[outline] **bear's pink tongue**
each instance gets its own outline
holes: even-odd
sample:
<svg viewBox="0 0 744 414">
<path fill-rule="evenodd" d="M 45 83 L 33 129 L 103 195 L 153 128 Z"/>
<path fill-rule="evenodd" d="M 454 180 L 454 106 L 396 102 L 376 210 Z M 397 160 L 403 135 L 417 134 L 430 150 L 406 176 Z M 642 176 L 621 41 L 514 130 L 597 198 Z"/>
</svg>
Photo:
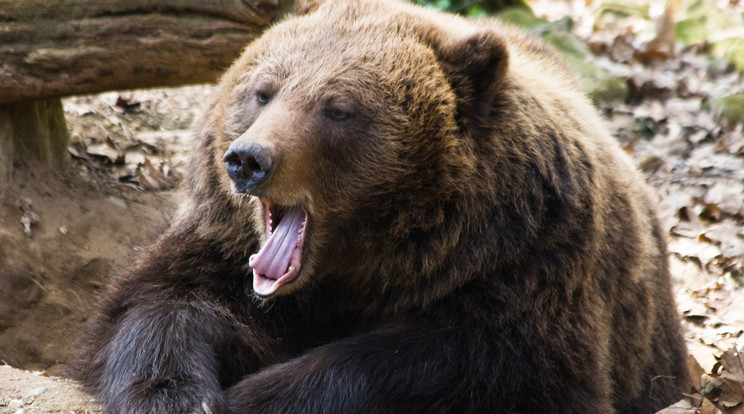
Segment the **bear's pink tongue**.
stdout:
<svg viewBox="0 0 744 414">
<path fill-rule="evenodd" d="M 270 232 L 264 246 L 254 255 L 249 260 L 249 265 L 253 268 L 254 280 L 254 291 L 260 295 L 265 296 L 271 295 L 282 285 L 293 280 L 297 276 L 301 263 L 302 249 L 306 220 L 306 215 L 301 206 L 287 207 L 272 233 L 270 223 L 267 227 Z M 267 213 L 267 223 L 271 218 L 269 205 L 265 205 Z"/>
</svg>

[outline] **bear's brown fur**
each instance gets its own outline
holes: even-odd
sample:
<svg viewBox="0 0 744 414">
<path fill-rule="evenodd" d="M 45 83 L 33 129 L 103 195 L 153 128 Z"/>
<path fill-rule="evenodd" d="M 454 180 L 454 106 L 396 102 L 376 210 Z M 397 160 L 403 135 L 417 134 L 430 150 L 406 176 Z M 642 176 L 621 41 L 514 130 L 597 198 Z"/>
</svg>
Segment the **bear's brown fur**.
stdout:
<svg viewBox="0 0 744 414">
<path fill-rule="evenodd" d="M 252 44 L 225 75 L 199 127 L 200 139 L 185 186 L 189 197 L 170 229 L 131 267 L 116 277 L 92 321 L 75 374 L 111 412 L 379 413 L 652 412 L 679 399 L 687 388 L 686 353 L 670 288 L 663 233 L 654 217 L 653 196 L 554 53 L 537 40 L 492 20 L 471 21 L 391 0 L 298 1 L 298 16 L 288 18 Z"/>
</svg>

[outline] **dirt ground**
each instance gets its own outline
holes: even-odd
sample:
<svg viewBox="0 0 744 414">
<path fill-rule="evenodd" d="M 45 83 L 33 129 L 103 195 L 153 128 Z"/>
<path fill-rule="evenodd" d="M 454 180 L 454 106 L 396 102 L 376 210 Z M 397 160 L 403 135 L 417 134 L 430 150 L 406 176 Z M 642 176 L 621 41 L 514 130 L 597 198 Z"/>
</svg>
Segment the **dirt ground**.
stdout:
<svg viewBox="0 0 744 414">
<path fill-rule="evenodd" d="M 211 86 L 190 87 L 103 94 L 65 99 L 64 104 L 72 139 L 70 144 L 71 170 L 63 175 L 19 171 L 12 187 L 0 196 L 0 413 L 96 412 L 96 405 L 73 385 L 58 378 L 75 351 L 74 344 L 98 294 L 115 268 L 125 266 L 166 226 L 178 203 L 179 193 L 174 187 L 183 173 L 191 139 L 189 129 Z M 708 372 L 717 356 L 740 341 L 744 327 L 744 290 L 742 286 L 742 235 L 742 182 L 744 178 L 744 142 L 741 125 L 720 126 L 697 104 L 678 97 L 663 101 L 653 100 L 631 106 L 615 103 L 600 105 L 612 129 L 659 191 L 661 220 L 669 231 L 670 257 L 677 299 L 690 352 Z M 734 76 L 727 88 L 741 88 L 741 77 Z M 690 122 L 679 120 L 688 115 L 693 117 Z M 23 372 L 16 368 L 44 373 Z"/>
<path fill-rule="evenodd" d="M 71 164 L 69 173 L 59 174 L 18 170 L 11 187 L 0 196 L 0 360 L 0 412 L 90 412 L 94 406 L 68 383 L 44 376 L 64 376 L 64 365 L 75 353 L 74 345 L 81 327 L 107 278 L 116 268 L 124 266 L 167 225 L 178 203 L 179 193 L 174 187 L 188 155 L 189 129 L 201 101 L 210 88 L 201 86 L 171 90 L 141 91 L 130 94 L 106 94 L 65 99 L 66 116 L 72 137 L 70 145 Z M 142 103 L 128 105 L 121 100 L 135 94 Z M 14 370 L 9 367 L 44 372 L 44 375 Z"/>
<path fill-rule="evenodd" d="M 55 377 L 48 377 L 39 372 L 20 371 L 9 366 L 0 366 L 0 413 L 5 414 L 45 413 L 86 414 L 98 413 L 102 412 L 92 397 L 80 391 L 79 386 L 71 381 Z"/>
</svg>

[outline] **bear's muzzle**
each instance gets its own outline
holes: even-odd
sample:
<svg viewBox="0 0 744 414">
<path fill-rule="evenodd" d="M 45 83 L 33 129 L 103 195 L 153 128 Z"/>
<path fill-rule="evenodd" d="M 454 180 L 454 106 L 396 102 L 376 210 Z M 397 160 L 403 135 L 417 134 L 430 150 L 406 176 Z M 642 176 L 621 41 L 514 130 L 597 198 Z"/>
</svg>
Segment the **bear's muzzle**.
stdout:
<svg viewBox="0 0 744 414">
<path fill-rule="evenodd" d="M 226 168 L 228 176 L 233 180 L 237 191 L 250 194 L 252 189 L 264 182 L 268 179 L 274 169 L 274 161 L 270 150 L 259 143 L 237 140 L 231 144 L 223 159 L 226 163 Z"/>
</svg>

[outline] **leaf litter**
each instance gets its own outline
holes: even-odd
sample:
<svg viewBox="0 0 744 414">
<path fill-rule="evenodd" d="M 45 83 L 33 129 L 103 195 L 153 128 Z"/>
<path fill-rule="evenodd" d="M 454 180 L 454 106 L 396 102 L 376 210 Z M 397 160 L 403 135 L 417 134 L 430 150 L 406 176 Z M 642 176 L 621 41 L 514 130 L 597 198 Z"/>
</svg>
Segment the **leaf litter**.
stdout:
<svg viewBox="0 0 744 414">
<path fill-rule="evenodd" d="M 69 151 L 79 170 L 92 179 L 114 182 L 143 190 L 161 191 L 174 188 L 181 180 L 192 142 L 191 124 L 199 112 L 199 103 L 212 89 L 207 86 L 192 86 L 183 88 L 146 90 L 126 92 L 111 92 L 93 96 L 84 96 L 65 99 L 64 104 L 71 132 Z"/>
<path fill-rule="evenodd" d="M 732 54 L 716 45 L 723 38 L 744 44 L 744 3 L 739 1 L 685 0 L 615 3 L 608 1 L 572 2 L 573 8 L 555 13 L 551 2 L 539 0 L 532 7 L 538 16 L 557 21 L 568 13 L 575 23 L 572 33 L 587 42 L 592 53 L 584 58 L 626 83 L 628 92 L 624 99 L 607 100 L 595 99 L 613 132 L 659 192 L 659 213 L 663 227 L 668 230 L 668 248 L 677 301 L 690 353 L 689 369 L 695 383 L 686 399 L 662 411 L 666 413 L 744 414 L 744 222 L 744 79 L 744 51 Z"/>
</svg>

